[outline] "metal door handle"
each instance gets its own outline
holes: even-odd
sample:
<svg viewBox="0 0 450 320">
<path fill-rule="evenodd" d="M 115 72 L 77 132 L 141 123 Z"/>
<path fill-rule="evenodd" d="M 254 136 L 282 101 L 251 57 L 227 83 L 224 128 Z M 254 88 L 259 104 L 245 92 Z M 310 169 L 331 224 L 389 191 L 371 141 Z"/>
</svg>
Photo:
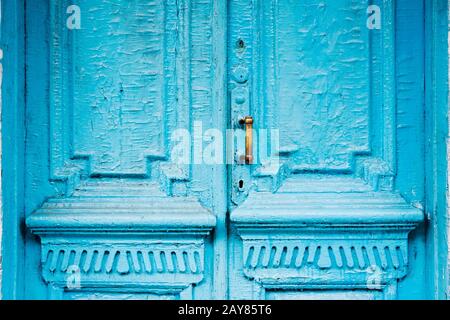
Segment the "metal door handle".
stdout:
<svg viewBox="0 0 450 320">
<path fill-rule="evenodd" d="M 245 164 L 252 164 L 253 162 L 253 118 L 250 116 L 246 116 L 238 121 L 240 124 L 245 125 Z"/>
</svg>

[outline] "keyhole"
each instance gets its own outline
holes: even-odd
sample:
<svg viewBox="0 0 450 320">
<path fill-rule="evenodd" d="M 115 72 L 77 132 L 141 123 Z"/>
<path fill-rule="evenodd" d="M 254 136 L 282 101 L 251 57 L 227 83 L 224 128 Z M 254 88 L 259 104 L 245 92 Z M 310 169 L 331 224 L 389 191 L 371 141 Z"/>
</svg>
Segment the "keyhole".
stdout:
<svg viewBox="0 0 450 320">
<path fill-rule="evenodd" d="M 243 40 L 242 39 L 238 39 L 240 40 L 237 40 L 236 45 L 237 48 L 241 50 L 244 49 L 245 44 Z"/>
<path fill-rule="evenodd" d="M 241 179 L 240 181 L 239 179 L 238 186 L 240 190 L 243 190 L 244 186 L 244 181 Z"/>
</svg>

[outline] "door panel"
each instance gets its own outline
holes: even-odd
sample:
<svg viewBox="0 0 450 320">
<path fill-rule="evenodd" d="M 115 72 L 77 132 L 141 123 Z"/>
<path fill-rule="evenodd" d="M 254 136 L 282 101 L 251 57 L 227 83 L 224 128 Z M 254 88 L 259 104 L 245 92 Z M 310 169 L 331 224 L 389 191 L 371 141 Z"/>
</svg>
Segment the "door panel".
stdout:
<svg viewBox="0 0 450 320">
<path fill-rule="evenodd" d="M 51 20 L 51 31 L 54 35 L 51 48 L 52 60 L 50 92 L 52 142 L 51 157 L 54 174 L 63 178 L 74 167 L 79 166 L 93 176 L 122 176 L 137 175 L 149 177 L 154 180 L 167 178 L 169 185 L 174 181 L 187 181 L 189 177 L 188 168 L 174 168 L 167 158 L 171 145 L 170 137 L 175 129 L 188 128 L 191 106 L 188 100 L 188 85 L 184 80 L 190 73 L 187 55 L 186 23 L 177 13 L 183 5 L 169 2 L 165 6 L 163 1 L 148 3 L 141 1 L 127 2 L 83 1 L 79 4 L 83 13 L 83 29 L 70 31 L 66 30 L 64 10 L 69 4 L 53 3 L 50 8 Z"/>
<path fill-rule="evenodd" d="M 266 12 L 262 20 L 263 35 L 262 64 L 268 67 L 273 60 L 273 71 L 261 79 L 262 92 L 270 92 L 272 96 L 266 96 L 263 102 L 267 114 L 272 114 L 280 126 L 280 145 L 284 147 L 280 151 L 291 153 L 292 163 L 296 170 L 349 170 L 354 153 L 369 152 L 369 58 L 369 30 L 364 27 L 365 16 L 361 14 L 367 7 L 364 1 L 330 1 L 326 2 L 310 1 L 279 1 L 277 7 L 270 11 L 270 3 L 261 9 Z M 275 31 L 271 33 L 268 29 L 271 23 Z"/>
<path fill-rule="evenodd" d="M 147 3 L 140 1 L 129 2 L 119 1 L 112 2 L 96 1 L 80 2 L 81 7 L 95 8 L 95 15 L 90 15 L 83 20 L 83 29 L 74 34 L 73 45 L 74 49 L 73 72 L 73 116 L 75 120 L 73 130 L 73 149 L 74 157 L 89 157 L 91 174 L 106 175 L 136 174 L 147 175 L 147 160 L 163 158 L 166 152 L 166 142 L 172 128 L 167 126 L 178 125 L 177 121 L 184 122 L 189 113 L 189 106 L 179 106 L 178 120 L 171 119 L 169 110 L 174 108 L 174 101 L 181 88 L 171 89 L 166 80 L 177 77 L 177 72 L 169 66 L 179 59 L 184 59 L 182 52 L 186 52 L 183 30 L 178 31 L 182 37 L 177 45 L 181 49 L 179 54 L 166 50 L 176 44 L 177 30 L 168 26 L 171 21 L 177 21 L 176 12 L 177 8 L 175 4 L 164 6 L 163 0 Z M 181 65 L 179 73 L 186 72 L 186 66 Z"/>
<path fill-rule="evenodd" d="M 67 1 L 30 1 L 27 15 L 29 30 L 37 30 L 28 39 L 27 74 L 30 87 L 27 112 L 26 167 L 26 221 L 30 234 L 26 244 L 27 268 L 33 271 L 26 275 L 26 297 L 38 298 L 73 299 L 107 298 L 182 299 L 225 297 L 226 257 L 225 203 L 226 193 L 213 190 L 226 190 L 225 166 L 194 163 L 194 154 L 191 150 L 191 129 L 199 122 L 204 131 L 213 128 L 220 131 L 225 129 L 224 111 L 216 107 L 224 104 L 224 87 L 215 86 L 215 82 L 223 76 L 223 69 L 212 69 L 213 62 L 225 65 L 216 35 L 214 11 L 219 5 L 212 1 L 121 1 L 77 1 L 81 20 L 81 28 L 68 28 L 67 22 L 74 13 L 68 8 L 75 3 Z M 189 147 L 185 155 L 172 152 L 180 142 L 180 136 L 186 138 Z M 187 157 L 188 161 L 180 161 L 179 157 Z"/>
<path fill-rule="evenodd" d="M 230 275 L 230 297 L 239 299 L 292 298 L 352 298 L 391 299 L 397 297 L 397 283 L 405 278 L 408 267 L 408 235 L 423 219 L 422 207 L 406 202 L 397 188 L 397 155 L 404 151 L 397 141 L 397 118 L 395 66 L 395 5 L 389 1 L 326 1 L 304 0 L 252 1 L 229 1 L 229 85 L 232 125 L 239 131 L 247 130 L 235 120 L 245 115 L 254 117 L 255 136 L 261 137 L 260 131 L 269 130 L 275 139 L 256 140 L 253 153 L 259 155 L 252 165 L 241 164 L 237 156 L 231 171 L 232 196 L 230 205 L 233 233 L 231 269 L 240 271 Z M 368 28 L 369 5 L 376 5 L 381 11 L 381 28 Z M 416 135 L 421 135 L 420 126 L 413 122 L 409 124 Z M 235 154 L 242 155 L 245 151 L 238 143 L 234 148 Z M 271 152 L 267 158 L 261 157 L 268 148 Z M 423 181 L 414 187 L 423 188 Z"/>
<path fill-rule="evenodd" d="M 395 102 L 393 98 L 394 79 L 392 73 L 394 69 L 393 51 L 389 47 L 394 42 L 394 31 L 392 25 L 393 4 L 382 5 L 385 24 L 383 30 L 369 30 L 366 25 L 368 3 L 364 1 L 350 1 L 263 1 L 256 3 L 245 1 L 239 4 L 231 1 L 230 66 L 232 116 L 249 113 L 254 116 L 256 129 L 277 129 L 279 133 L 280 177 L 271 189 L 276 190 L 286 174 L 315 172 L 337 174 L 353 174 L 363 177 L 377 189 L 392 189 L 395 161 L 393 155 L 395 151 Z M 234 91 L 239 91 L 243 85 L 248 91 L 248 107 L 233 100 Z M 273 168 L 257 162 L 253 176 L 266 176 Z M 236 71 L 246 70 L 249 79 L 243 84 L 233 81 Z M 234 44 L 239 39 L 244 39 L 246 44 L 242 53 Z M 261 182 L 261 188 L 267 188 L 265 182 Z"/>
</svg>

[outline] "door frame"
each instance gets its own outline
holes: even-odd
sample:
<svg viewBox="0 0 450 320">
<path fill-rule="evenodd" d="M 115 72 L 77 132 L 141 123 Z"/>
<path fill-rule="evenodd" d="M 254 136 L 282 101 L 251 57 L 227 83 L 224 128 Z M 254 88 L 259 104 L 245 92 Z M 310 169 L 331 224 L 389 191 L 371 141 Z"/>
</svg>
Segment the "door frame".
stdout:
<svg viewBox="0 0 450 320">
<path fill-rule="evenodd" d="M 425 178 L 426 201 L 425 202 L 427 219 L 427 261 L 431 261 L 432 265 L 428 267 L 428 290 L 432 299 L 449 299 L 448 284 L 448 223 L 448 199 L 449 199 L 447 178 L 449 160 L 447 147 L 448 141 L 448 90 L 449 86 L 448 77 L 448 60 L 449 56 L 448 45 L 449 32 L 448 27 L 449 20 L 448 15 L 448 2 L 444 0 L 425 1 L 425 66 L 425 134 L 426 138 L 425 149 Z"/>
<path fill-rule="evenodd" d="M 24 298 L 24 246 L 25 242 L 24 235 L 24 219 L 23 210 L 24 202 L 21 196 L 24 189 L 24 170 L 25 126 L 25 77 L 24 73 L 25 67 L 25 1 L 11 1 L 1 0 L 0 41 L 0 46 L 3 51 L 3 73 L 1 111 L 2 161 L 1 165 L 2 171 L 2 206 L 3 224 L 0 225 L 3 229 L 2 236 L 2 285 L 1 290 L 3 299 L 19 299 Z"/>
</svg>

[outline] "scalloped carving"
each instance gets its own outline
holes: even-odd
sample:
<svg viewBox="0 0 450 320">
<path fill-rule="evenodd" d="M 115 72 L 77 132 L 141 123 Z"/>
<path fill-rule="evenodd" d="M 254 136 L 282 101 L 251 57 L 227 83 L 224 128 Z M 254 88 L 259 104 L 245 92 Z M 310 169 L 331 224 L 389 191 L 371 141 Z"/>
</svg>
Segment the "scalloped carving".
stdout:
<svg viewBox="0 0 450 320">
<path fill-rule="evenodd" d="M 69 197 L 49 199 L 27 219 L 27 225 L 30 230 L 41 238 L 41 252 L 42 276 L 55 293 L 54 298 L 62 298 L 64 291 L 70 290 L 68 280 L 74 270 L 79 273 L 80 291 L 88 290 L 88 295 L 107 288 L 111 294 L 118 294 L 128 287 L 130 292 L 177 296 L 189 299 L 192 286 L 202 281 L 205 271 L 205 239 L 214 227 L 217 219 L 193 197 L 168 197 L 159 190 L 157 184 L 123 179 L 116 181 L 94 179 L 83 182 L 77 190 Z"/>
<path fill-rule="evenodd" d="M 265 192 L 252 192 L 244 203 L 232 212 L 230 218 L 243 242 L 242 267 L 244 275 L 250 280 L 256 282 L 258 290 L 253 298 L 265 298 L 269 290 L 299 290 L 362 290 L 366 294 L 384 298 L 395 298 L 397 281 L 405 277 L 408 270 L 408 235 L 423 219 L 423 212 L 409 204 L 397 193 L 383 191 L 375 192 L 363 180 L 352 177 L 316 175 L 293 177 L 287 180 L 277 193 Z"/>
<path fill-rule="evenodd" d="M 408 264 L 408 259 L 406 243 L 402 241 L 378 241 L 374 242 L 366 241 L 336 241 L 326 240 L 313 242 L 313 238 L 309 241 L 305 240 L 289 240 L 281 242 L 257 241 L 245 241 L 244 246 L 243 253 L 246 269 L 265 268 L 279 268 L 298 269 L 308 267 L 323 269 L 345 269 L 364 270 L 370 267 L 377 267 L 383 270 L 388 270 L 401 271 L 402 277 Z"/>
</svg>

